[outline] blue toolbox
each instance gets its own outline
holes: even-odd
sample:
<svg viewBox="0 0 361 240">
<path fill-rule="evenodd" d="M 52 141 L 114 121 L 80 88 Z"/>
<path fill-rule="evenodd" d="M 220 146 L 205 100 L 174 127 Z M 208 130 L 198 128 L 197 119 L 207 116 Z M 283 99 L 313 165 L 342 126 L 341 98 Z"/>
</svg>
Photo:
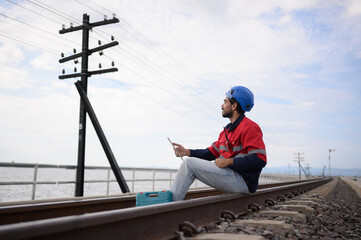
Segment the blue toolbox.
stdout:
<svg viewBox="0 0 361 240">
<path fill-rule="evenodd" d="M 141 192 L 136 194 L 136 206 L 143 206 L 157 204 L 169 202 L 172 202 L 172 192 L 168 190 L 166 191 L 146 192 Z"/>
</svg>

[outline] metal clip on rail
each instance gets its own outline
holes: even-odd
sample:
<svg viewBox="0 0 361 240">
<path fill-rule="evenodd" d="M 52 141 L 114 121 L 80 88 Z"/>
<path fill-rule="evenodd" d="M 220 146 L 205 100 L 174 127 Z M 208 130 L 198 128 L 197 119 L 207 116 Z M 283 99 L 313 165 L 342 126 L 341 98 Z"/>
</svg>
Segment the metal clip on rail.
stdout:
<svg viewBox="0 0 361 240">
<path fill-rule="evenodd" d="M 286 198 L 284 196 L 280 195 L 277 197 L 277 201 L 280 202 L 285 202 L 286 200 Z"/>
<path fill-rule="evenodd" d="M 286 193 L 285 196 L 286 198 L 291 199 L 293 198 L 293 195 L 289 193 Z"/>
<path fill-rule="evenodd" d="M 269 198 L 265 200 L 265 204 L 268 206 L 273 206 L 277 203 L 273 202 L 275 201 L 273 200 Z"/>
<path fill-rule="evenodd" d="M 185 221 L 180 224 L 179 225 L 178 229 L 179 231 L 184 233 L 185 236 L 193 237 L 194 236 L 202 232 L 203 232 L 204 229 L 201 227 L 197 227 L 192 223 L 188 221 Z"/>
<path fill-rule="evenodd" d="M 253 212 L 258 212 L 261 208 L 258 204 L 254 203 L 253 203 L 249 205 L 248 208 L 249 209 Z"/>
<path fill-rule="evenodd" d="M 221 217 L 222 218 L 223 218 L 227 221 L 232 222 L 230 221 L 235 221 L 238 217 L 238 215 L 237 215 L 231 211 L 229 210 L 224 210 L 223 212 L 222 210 Z"/>
</svg>

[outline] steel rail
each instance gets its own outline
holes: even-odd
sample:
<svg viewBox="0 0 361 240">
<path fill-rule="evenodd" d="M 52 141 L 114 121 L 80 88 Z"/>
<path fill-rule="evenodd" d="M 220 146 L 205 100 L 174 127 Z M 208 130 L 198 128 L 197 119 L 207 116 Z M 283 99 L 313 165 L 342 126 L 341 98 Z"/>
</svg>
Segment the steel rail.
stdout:
<svg viewBox="0 0 361 240">
<path fill-rule="evenodd" d="M 209 223 L 217 221 L 224 211 L 232 212 L 236 214 L 242 212 L 252 205 L 263 205 L 267 199 L 272 199 L 275 201 L 300 192 L 307 191 L 324 184 L 332 179 L 320 179 L 301 183 L 297 183 L 289 185 L 262 189 L 253 194 L 248 195 L 240 194 L 226 194 L 215 196 L 192 199 L 185 201 L 172 202 L 163 204 L 106 211 L 75 216 L 71 216 L 0 226 L 0 239 L 88 239 L 166 239 L 172 239 L 176 238 L 176 232 L 180 224 L 187 221 L 199 226 L 203 226 Z"/>
<path fill-rule="evenodd" d="M 17 205 L 10 205 L 0 204 L 0 225 L 4 225 L 14 223 L 23 222 L 60 217 L 73 215 L 118 209 L 122 209 L 136 206 L 135 205 L 135 195 L 108 196 L 104 197 L 79 197 L 64 199 L 42 200 L 28 201 L 17 203 L 11 203 Z M 193 190 L 188 191 L 185 199 L 200 198 L 200 197 L 213 196 L 223 194 L 222 192 L 212 188 L 205 188 L 201 189 Z M 261 189 L 309 181 L 310 180 L 304 181 L 295 181 L 260 185 L 258 189 Z"/>
</svg>

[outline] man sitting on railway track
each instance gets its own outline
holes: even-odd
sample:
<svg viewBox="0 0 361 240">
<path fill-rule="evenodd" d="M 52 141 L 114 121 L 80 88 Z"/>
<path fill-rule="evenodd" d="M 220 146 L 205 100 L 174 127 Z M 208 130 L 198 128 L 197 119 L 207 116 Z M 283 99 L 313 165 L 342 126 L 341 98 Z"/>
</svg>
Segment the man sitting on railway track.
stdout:
<svg viewBox="0 0 361 240">
<path fill-rule="evenodd" d="M 189 188 L 195 179 L 198 179 L 204 183 L 221 191 L 232 193 L 253 193 L 257 190 L 259 177 L 263 167 L 266 165 L 266 152 L 264 143 L 262 139 L 263 134 L 259 126 L 244 115 L 245 111 L 250 111 L 254 104 L 254 98 L 253 94 L 248 88 L 241 86 L 235 86 L 228 91 L 222 105 L 222 116 L 230 119 L 230 122 L 220 134 L 218 140 L 214 142 L 211 146 L 205 149 L 188 149 L 179 144 L 175 143 L 176 148 L 175 152 L 176 156 L 188 156 L 180 167 L 177 175 L 170 189 L 173 195 L 173 201 L 183 200 Z"/>
</svg>

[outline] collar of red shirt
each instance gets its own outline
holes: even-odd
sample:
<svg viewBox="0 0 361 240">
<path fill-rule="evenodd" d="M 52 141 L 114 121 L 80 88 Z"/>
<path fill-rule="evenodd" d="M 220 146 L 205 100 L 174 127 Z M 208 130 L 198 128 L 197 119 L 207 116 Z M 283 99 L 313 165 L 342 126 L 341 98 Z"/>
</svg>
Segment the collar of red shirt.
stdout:
<svg viewBox="0 0 361 240">
<path fill-rule="evenodd" d="M 235 129 L 243 119 L 245 116 L 244 114 L 241 114 L 236 120 L 234 123 L 231 123 L 227 124 L 225 128 L 229 131 L 231 131 Z"/>
</svg>

